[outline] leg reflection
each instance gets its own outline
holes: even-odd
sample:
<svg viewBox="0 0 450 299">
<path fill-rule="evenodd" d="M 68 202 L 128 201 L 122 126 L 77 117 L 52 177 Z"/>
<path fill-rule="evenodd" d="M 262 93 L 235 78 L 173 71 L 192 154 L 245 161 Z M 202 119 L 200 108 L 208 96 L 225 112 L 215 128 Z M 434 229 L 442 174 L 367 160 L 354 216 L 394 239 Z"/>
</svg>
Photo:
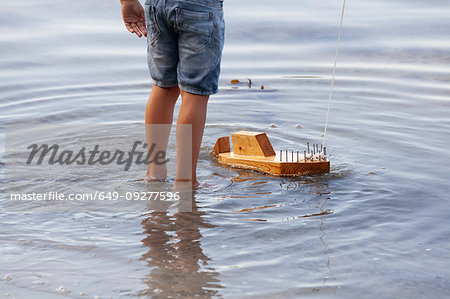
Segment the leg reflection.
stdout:
<svg viewBox="0 0 450 299">
<path fill-rule="evenodd" d="M 209 298 L 218 295 L 218 291 L 222 287 L 218 278 L 218 274 L 215 269 L 209 266 L 212 260 L 204 254 L 201 245 L 201 229 L 214 227 L 203 218 L 204 212 L 199 211 L 193 199 L 191 212 L 178 212 L 172 215 L 167 212 L 152 212 L 142 221 L 145 237 L 141 242 L 149 249 L 142 257 L 152 269 L 151 273 L 147 275 L 145 282 L 149 288 L 140 292 L 140 295 L 155 298 L 166 298 L 182 296 L 187 297 L 199 296 L 203 298 Z"/>
</svg>

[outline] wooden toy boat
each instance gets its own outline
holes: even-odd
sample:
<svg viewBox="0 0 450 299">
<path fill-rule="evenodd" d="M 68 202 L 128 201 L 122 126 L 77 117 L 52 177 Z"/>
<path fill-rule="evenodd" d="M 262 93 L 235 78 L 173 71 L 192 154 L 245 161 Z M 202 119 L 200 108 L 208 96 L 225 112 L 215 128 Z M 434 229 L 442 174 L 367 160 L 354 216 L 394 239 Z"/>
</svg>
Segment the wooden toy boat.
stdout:
<svg viewBox="0 0 450 299">
<path fill-rule="evenodd" d="M 283 151 L 275 152 L 266 134 L 262 132 L 240 131 L 232 134 L 233 153 L 230 148 L 230 141 L 229 136 L 219 138 L 214 146 L 214 150 L 218 157 L 219 162 L 234 167 L 249 169 L 268 174 L 279 176 L 298 176 L 310 174 L 318 174 L 330 172 L 330 163 L 327 158 L 325 147 L 314 144 L 311 149 L 308 142 L 307 149 L 301 153 L 298 151 Z"/>
</svg>

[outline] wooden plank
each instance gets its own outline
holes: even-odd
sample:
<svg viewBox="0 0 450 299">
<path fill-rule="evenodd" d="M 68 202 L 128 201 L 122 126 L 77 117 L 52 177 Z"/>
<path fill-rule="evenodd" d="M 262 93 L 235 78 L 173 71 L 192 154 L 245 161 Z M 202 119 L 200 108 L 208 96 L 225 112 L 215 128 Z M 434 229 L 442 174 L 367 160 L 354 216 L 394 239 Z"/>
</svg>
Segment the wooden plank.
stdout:
<svg viewBox="0 0 450 299">
<path fill-rule="evenodd" d="M 281 176 L 293 176 L 326 173 L 330 171 L 330 161 L 318 161 L 296 162 L 281 162 L 275 160 L 275 156 L 262 158 L 258 157 L 252 157 L 245 155 L 238 155 L 230 153 L 224 153 L 219 155 L 219 162 L 234 167 L 249 169 L 269 174 Z"/>
<path fill-rule="evenodd" d="M 255 156 L 262 156 L 266 157 L 275 155 L 275 152 L 266 134 L 263 132 L 240 131 L 232 134 L 233 150 L 235 154 Z"/>
<path fill-rule="evenodd" d="M 225 136 L 227 137 L 220 137 L 217 141 L 213 149 L 218 154 L 224 153 L 228 153 L 231 151 L 230 146 L 230 141 L 229 136 Z"/>
</svg>

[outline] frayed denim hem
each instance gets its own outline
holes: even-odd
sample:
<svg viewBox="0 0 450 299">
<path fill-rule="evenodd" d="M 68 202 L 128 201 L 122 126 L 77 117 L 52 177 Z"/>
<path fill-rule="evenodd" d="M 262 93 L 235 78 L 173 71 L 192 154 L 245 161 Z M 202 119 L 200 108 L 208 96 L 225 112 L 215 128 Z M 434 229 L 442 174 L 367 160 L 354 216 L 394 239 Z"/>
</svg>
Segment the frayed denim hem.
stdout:
<svg viewBox="0 0 450 299">
<path fill-rule="evenodd" d="M 210 90 L 202 90 L 195 88 L 179 84 L 180 89 L 182 89 L 182 90 L 193 94 L 202 95 L 212 95 L 218 93 L 218 88 L 217 88 Z"/>
<path fill-rule="evenodd" d="M 178 86 L 178 83 L 177 82 L 169 83 L 164 82 L 156 80 L 152 80 L 154 81 L 153 84 L 159 87 L 164 88 L 168 88 L 176 86 Z"/>
</svg>

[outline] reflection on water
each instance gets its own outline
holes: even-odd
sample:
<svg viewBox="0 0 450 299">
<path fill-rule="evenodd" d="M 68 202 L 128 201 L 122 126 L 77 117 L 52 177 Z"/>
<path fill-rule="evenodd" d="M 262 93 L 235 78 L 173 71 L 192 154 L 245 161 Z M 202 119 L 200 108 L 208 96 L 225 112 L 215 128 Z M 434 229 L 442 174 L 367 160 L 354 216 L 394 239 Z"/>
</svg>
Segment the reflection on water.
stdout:
<svg viewBox="0 0 450 299">
<path fill-rule="evenodd" d="M 142 242 L 149 250 L 141 256 L 150 268 L 151 273 L 146 276 L 144 280 L 148 288 L 139 292 L 139 296 L 152 296 L 152 298 L 167 298 L 180 296 L 210 298 L 216 295 L 222 286 L 219 279 L 219 274 L 212 266 L 208 264 L 211 259 L 203 253 L 201 246 L 202 235 L 199 229 L 210 229 L 216 227 L 201 217 L 206 213 L 199 211 L 194 198 L 192 212 L 178 212 L 173 215 L 163 212 L 149 212 L 142 221 L 145 237 Z"/>
</svg>

